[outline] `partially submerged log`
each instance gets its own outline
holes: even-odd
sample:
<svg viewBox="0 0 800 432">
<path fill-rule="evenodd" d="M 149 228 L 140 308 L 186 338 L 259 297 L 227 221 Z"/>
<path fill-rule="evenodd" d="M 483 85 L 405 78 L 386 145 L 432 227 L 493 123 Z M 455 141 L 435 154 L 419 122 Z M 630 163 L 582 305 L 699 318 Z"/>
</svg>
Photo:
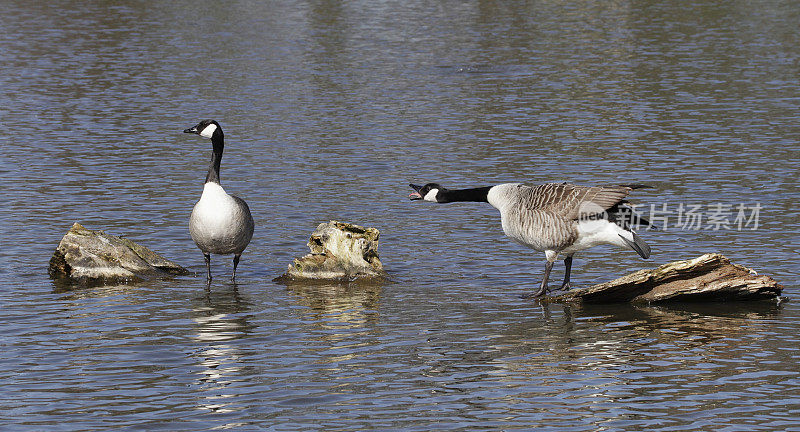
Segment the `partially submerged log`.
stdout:
<svg viewBox="0 0 800 432">
<path fill-rule="evenodd" d="M 669 263 L 654 269 L 637 271 L 612 281 L 585 288 L 573 290 L 546 298 L 550 302 L 563 302 L 582 301 L 588 303 L 605 303 L 624 302 L 645 303 L 689 301 L 719 301 L 771 299 L 780 296 L 783 287 L 769 276 L 759 275 L 751 269 L 731 263 L 729 259 L 721 254 L 709 253 L 693 259 Z"/>
<path fill-rule="evenodd" d="M 274 280 L 280 282 L 303 281 L 337 281 L 350 282 L 356 280 L 380 280 L 387 277 L 377 253 L 379 232 L 376 228 L 366 228 L 353 224 L 335 221 L 319 224 L 307 243 L 311 253 L 296 259 L 289 265 L 286 273 Z"/>
<path fill-rule="evenodd" d="M 49 264 L 49 273 L 52 278 L 60 280 L 65 279 L 84 284 L 94 285 L 127 282 L 135 282 L 155 278 L 189 274 L 189 271 L 145 247 L 127 239 L 88 229 L 76 222 L 62 239 L 52 257 Z"/>
</svg>

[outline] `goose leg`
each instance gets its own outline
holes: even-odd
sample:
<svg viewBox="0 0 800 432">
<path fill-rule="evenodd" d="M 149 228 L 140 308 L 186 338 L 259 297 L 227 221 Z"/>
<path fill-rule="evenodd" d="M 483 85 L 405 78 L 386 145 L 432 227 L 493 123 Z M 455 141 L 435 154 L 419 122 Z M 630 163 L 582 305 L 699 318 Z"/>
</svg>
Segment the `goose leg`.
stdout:
<svg viewBox="0 0 800 432">
<path fill-rule="evenodd" d="M 565 268 L 565 275 L 564 280 L 561 286 L 560 290 L 566 291 L 570 289 L 570 277 L 572 262 L 572 255 L 568 255 L 564 260 Z"/>
<path fill-rule="evenodd" d="M 545 265 L 545 270 L 539 290 L 532 297 L 539 297 L 545 294 L 547 290 L 547 284 L 551 270 L 553 266 L 553 262 L 548 260 Z"/>
<path fill-rule="evenodd" d="M 204 257 L 207 270 L 207 282 L 210 283 L 212 279 L 211 273 L 210 258 L 210 254 L 204 254 Z"/>
<path fill-rule="evenodd" d="M 236 270 L 237 267 L 240 259 L 241 254 L 236 254 L 238 255 L 234 255 L 233 262 L 233 272 L 231 280 L 235 282 Z"/>
</svg>

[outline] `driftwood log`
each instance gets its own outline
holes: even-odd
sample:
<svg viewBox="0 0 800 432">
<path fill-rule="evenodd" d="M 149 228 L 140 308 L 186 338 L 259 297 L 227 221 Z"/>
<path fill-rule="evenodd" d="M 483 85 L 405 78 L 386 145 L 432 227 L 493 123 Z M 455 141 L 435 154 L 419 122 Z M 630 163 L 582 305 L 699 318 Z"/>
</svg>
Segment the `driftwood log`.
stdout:
<svg viewBox="0 0 800 432">
<path fill-rule="evenodd" d="M 189 275 L 189 271 L 145 247 L 128 239 L 107 234 L 102 231 L 89 230 L 76 222 L 62 239 L 49 262 L 49 273 L 52 278 L 90 285 L 97 285 L 138 281 L 175 275 Z"/>
<path fill-rule="evenodd" d="M 622 302 L 645 303 L 692 301 L 719 301 L 773 299 L 779 297 L 783 287 L 769 276 L 759 275 L 753 270 L 730 262 L 728 258 L 720 254 L 710 253 L 693 259 L 668 263 L 654 269 L 637 271 L 609 282 L 553 295 L 545 298 L 546 302 L 567 302 L 580 301 L 588 303 L 611 303 Z"/>
<path fill-rule="evenodd" d="M 311 253 L 296 259 L 289 265 L 286 273 L 274 280 L 278 282 L 306 281 L 327 281 L 350 282 L 357 280 L 382 280 L 387 277 L 377 252 L 380 231 L 375 228 L 366 228 L 353 224 L 335 221 L 319 224 L 307 243 Z"/>
</svg>

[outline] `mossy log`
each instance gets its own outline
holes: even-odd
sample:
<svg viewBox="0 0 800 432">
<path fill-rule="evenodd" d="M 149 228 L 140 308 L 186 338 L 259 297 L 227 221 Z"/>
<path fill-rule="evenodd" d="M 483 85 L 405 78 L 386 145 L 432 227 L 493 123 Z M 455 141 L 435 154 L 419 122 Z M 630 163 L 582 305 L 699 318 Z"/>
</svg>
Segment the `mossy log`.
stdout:
<svg viewBox="0 0 800 432">
<path fill-rule="evenodd" d="M 312 234 L 307 244 L 311 253 L 296 259 L 289 265 L 286 273 L 274 280 L 279 282 L 302 281 L 339 281 L 350 282 L 356 280 L 377 280 L 384 279 L 386 275 L 377 251 L 380 231 L 375 228 L 365 228 L 354 224 L 335 221 L 320 224 Z"/>
<path fill-rule="evenodd" d="M 127 239 L 88 229 L 76 222 L 62 239 L 49 262 L 49 273 L 52 278 L 60 280 L 65 279 L 84 284 L 97 285 L 128 282 L 135 282 L 155 278 L 189 274 L 189 271 L 145 247 Z"/>
<path fill-rule="evenodd" d="M 565 302 L 582 301 L 588 303 L 604 303 L 627 302 L 639 303 L 749 300 L 772 299 L 779 297 L 783 287 L 769 276 L 759 275 L 753 270 L 730 262 L 728 258 L 720 254 L 710 253 L 689 260 L 672 262 L 654 269 L 637 271 L 609 282 L 553 295 L 544 299 L 549 302 Z"/>
</svg>

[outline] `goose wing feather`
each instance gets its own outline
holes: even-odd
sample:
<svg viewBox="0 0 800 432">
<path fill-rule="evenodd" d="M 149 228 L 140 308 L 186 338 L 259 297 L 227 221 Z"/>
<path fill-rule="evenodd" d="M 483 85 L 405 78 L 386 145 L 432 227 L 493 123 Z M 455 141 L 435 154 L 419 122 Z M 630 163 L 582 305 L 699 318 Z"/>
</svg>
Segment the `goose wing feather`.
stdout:
<svg viewBox="0 0 800 432">
<path fill-rule="evenodd" d="M 590 187 L 586 186 L 578 186 L 567 183 L 550 183 L 533 186 L 527 190 L 525 200 L 529 202 L 531 207 L 550 212 L 566 219 L 573 220 L 591 216 L 601 212 L 607 210 L 623 200 L 631 191 L 632 187 L 619 185 Z"/>
</svg>

